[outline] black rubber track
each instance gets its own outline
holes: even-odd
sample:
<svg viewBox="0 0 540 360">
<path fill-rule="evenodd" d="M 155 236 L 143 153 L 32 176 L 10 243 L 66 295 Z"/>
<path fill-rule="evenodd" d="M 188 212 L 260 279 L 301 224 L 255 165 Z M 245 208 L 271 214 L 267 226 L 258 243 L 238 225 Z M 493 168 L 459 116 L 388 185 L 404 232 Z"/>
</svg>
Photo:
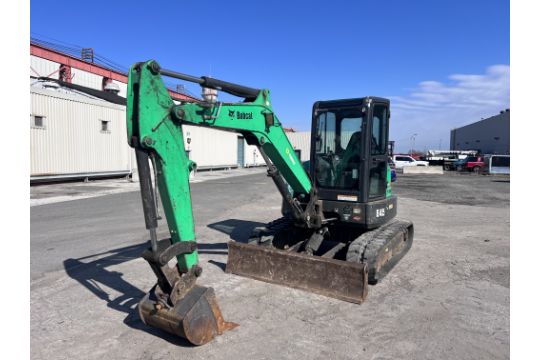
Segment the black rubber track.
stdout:
<svg viewBox="0 0 540 360">
<path fill-rule="evenodd" d="M 361 235 L 350 244 L 346 257 L 347 261 L 356 262 L 365 262 L 368 266 L 368 283 L 372 285 L 383 279 L 386 274 L 391 270 L 408 251 L 412 245 L 414 234 L 413 224 L 408 220 L 393 219 L 388 223 L 374 230 L 365 233 Z M 400 232 L 406 237 L 405 243 L 398 254 L 393 256 L 377 271 L 376 266 L 377 258 L 382 255 L 385 250 L 385 246 Z"/>
</svg>

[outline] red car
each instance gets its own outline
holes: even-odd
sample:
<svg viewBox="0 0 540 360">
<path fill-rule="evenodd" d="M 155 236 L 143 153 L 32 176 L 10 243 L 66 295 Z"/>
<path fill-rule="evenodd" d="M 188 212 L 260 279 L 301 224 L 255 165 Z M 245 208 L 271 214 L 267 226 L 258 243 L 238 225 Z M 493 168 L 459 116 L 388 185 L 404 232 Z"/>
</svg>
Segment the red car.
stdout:
<svg viewBox="0 0 540 360">
<path fill-rule="evenodd" d="M 482 156 L 469 156 L 464 159 L 459 160 L 454 163 L 454 165 L 457 171 L 461 171 L 466 170 L 476 173 L 480 173 L 481 170 L 485 167 L 485 163 Z"/>
</svg>

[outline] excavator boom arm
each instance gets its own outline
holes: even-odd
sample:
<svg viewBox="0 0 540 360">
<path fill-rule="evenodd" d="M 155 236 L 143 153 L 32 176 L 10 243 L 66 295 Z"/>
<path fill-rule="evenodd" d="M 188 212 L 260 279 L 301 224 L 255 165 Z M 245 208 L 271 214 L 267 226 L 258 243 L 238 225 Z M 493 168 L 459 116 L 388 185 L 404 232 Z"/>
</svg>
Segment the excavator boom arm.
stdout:
<svg viewBox="0 0 540 360">
<path fill-rule="evenodd" d="M 128 141 L 131 146 L 150 155 L 153 160 L 157 173 L 158 186 L 171 236 L 172 243 L 195 240 L 189 183 L 189 173 L 193 165 L 186 155 L 182 125 L 187 124 L 231 131 L 243 134 L 250 144 L 257 145 L 264 157 L 269 159 L 292 189 L 295 196 L 304 196 L 310 194 L 312 187 L 310 180 L 272 109 L 268 90 L 258 90 L 214 79 L 193 77 L 166 70 L 162 70 L 154 60 L 143 63 L 139 63 L 130 68 L 127 99 L 127 119 Z M 252 101 L 240 103 L 190 103 L 176 104 L 170 96 L 161 78 L 162 73 L 216 89 L 224 89 L 236 95 L 242 95 Z M 197 252 L 178 256 L 178 266 L 181 271 L 188 270 L 197 263 Z"/>
</svg>

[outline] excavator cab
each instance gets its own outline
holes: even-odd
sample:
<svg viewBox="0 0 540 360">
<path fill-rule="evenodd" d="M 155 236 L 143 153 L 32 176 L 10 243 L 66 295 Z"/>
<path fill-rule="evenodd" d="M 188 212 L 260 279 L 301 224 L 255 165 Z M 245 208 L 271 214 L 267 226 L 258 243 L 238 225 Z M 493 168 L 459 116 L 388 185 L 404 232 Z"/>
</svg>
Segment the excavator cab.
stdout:
<svg viewBox="0 0 540 360">
<path fill-rule="evenodd" d="M 313 108 L 310 173 L 318 193 L 318 197 L 323 203 L 323 212 L 326 218 L 336 218 L 340 221 L 370 229 L 387 222 L 396 215 L 396 197 L 391 195 L 389 172 L 387 161 L 388 155 L 389 103 L 387 99 L 371 97 L 363 98 L 315 102 Z"/>
</svg>

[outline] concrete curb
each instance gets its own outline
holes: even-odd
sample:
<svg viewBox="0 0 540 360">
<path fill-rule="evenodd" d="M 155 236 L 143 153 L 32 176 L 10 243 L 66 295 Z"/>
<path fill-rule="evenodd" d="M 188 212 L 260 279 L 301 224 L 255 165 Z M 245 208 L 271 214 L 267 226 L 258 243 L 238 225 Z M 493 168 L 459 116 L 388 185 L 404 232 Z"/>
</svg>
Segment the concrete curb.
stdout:
<svg viewBox="0 0 540 360">
<path fill-rule="evenodd" d="M 404 167 L 403 168 L 403 174 L 444 174 L 442 166 L 406 166 Z"/>
</svg>

